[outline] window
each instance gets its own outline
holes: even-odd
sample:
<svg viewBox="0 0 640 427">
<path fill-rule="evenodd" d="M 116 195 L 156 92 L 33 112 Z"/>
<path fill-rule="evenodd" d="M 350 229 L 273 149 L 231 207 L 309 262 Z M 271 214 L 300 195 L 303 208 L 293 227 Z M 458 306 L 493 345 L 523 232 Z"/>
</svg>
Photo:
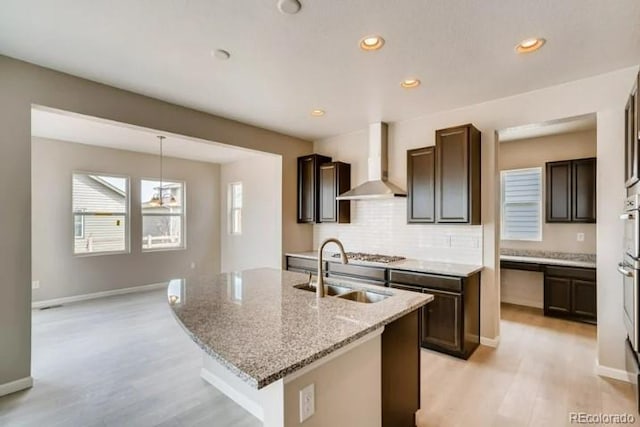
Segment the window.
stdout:
<svg viewBox="0 0 640 427">
<path fill-rule="evenodd" d="M 229 184 L 229 194 L 228 198 L 229 214 L 229 234 L 241 234 L 242 230 L 242 183 L 240 182 Z"/>
<path fill-rule="evenodd" d="M 181 249 L 185 247 L 184 231 L 185 225 L 185 202 L 185 186 L 184 182 L 163 181 L 149 180 L 141 180 L 142 241 L 142 251 L 149 251 L 173 249 Z"/>
<path fill-rule="evenodd" d="M 74 255 L 116 252 L 128 252 L 128 212 L 129 202 L 128 195 L 129 183 L 128 178 L 123 177 L 82 173 L 74 173 L 72 177 L 72 202 L 74 233 Z"/>
<path fill-rule="evenodd" d="M 526 169 L 507 170 L 501 172 L 501 192 L 502 196 L 501 227 L 501 240 L 521 240 L 538 241 L 542 240 L 542 225 L 541 221 L 542 215 L 542 204 L 541 200 L 542 194 L 542 168 L 530 168 Z"/>
</svg>

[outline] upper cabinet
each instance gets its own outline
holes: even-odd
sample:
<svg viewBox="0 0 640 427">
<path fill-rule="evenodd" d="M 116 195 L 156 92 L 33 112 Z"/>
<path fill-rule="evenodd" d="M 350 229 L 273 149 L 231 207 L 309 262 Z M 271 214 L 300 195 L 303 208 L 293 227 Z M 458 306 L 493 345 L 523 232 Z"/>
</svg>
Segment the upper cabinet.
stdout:
<svg viewBox="0 0 640 427">
<path fill-rule="evenodd" d="M 584 159 L 550 162 L 546 164 L 546 222 L 551 223 L 575 222 L 582 223 L 596 223 L 596 158 L 590 158 Z"/>
<path fill-rule="evenodd" d="M 320 165 L 320 194 L 319 198 L 320 204 L 320 213 L 319 222 L 327 222 L 350 223 L 350 200 L 345 200 L 337 201 L 335 197 L 351 189 L 350 177 L 351 173 L 349 164 L 341 162 L 329 162 Z"/>
<path fill-rule="evenodd" d="M 436 131 L 436 146 L 407 151 L 407 174 L 408 195 L 407 208 L 408 222 L 413 223 L 456 223 L 477 225 L 481 223 L 480 199 L 481 195 L 481 160 L 480 155 L 481 133 L 470 124 Z"/>
<path fill-rule="evenodd" d="M 431 146 L 407 151 L 407 213 L 409 222 L 416 222 L 433 223 L 435 220 L 435 147 Z"/>
<path fill-rule="evenodd" d="M 639 181 L 640 165 L 639 141 L 640 139 L 640 100 L 639 96 L 640 80 L 640 74 L 639 74 L 628 100 L 625 109 L 625 178 L 627 187 L 631 187 Z"/>
<path fill-rule="evenodd" d="M 298 157 L 298 188 L 297 223 L 312 223 L 319 222 L 320 208 L 319 198 L 320 196 L 320 165 L 324 163 L 331 162 L 331 158 L 316 154 Z"/>
</svg>

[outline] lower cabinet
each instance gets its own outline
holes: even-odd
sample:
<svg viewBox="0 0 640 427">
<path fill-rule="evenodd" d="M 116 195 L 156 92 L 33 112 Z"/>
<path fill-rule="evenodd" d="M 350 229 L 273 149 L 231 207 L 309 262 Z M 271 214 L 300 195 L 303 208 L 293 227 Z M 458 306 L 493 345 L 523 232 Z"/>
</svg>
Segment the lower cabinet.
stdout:
<svg viewBox="0 0 640 427">
<path fill-rule="evenodd" d="M 420 327 L 421 345 L 425 348 L 440 351 L 460 358 L 467 359 L 479 345 L 480 335 L 480 273 L 464 278 L 390 270 L 389 275 L 390 287 L 417 292 L 428 293 L 434 295 L 434 300 L 421 309 L 420 318 Z"/>
<path fill-rule="evenodd" d="M 592 323 L 597 323 L 597 298 L 596 269 L 566 267 L 546 266 L 544 277 L 544 314 L 549 316 L 562 317 Z"/>
</svg>

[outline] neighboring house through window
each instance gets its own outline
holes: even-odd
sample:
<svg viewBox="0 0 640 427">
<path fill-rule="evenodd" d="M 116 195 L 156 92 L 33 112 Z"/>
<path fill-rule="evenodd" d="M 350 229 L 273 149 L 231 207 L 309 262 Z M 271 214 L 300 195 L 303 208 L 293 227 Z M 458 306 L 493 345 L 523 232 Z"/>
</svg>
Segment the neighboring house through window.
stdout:
<svg viewBox="0 0 640 427">
<path fill-rule="evenodd" d="M 141 180 L 142 241 L 142 251 L 149 251 L 175 249 L 181 249 L 185 247 L 184 231 L 185 227 L 185 183 L 181 182 L 163 180 L 162 184 L 156 180 Z"/>
<path fill-rule="evenodd" d="M 74 231 L 74 254 L 120 253 L 129 251 L 128 226 L 128 211 L 129 203 L 128 196 L 129 182 L 128 178 L 124 177 L 86 173 L 74 173 L 72 177 L 72 203 Z"/>
<path fill-rule="evenodd" d="M 542 168 L 532 168 L 501 171 L 501 240 L 519 240 L 542 241 Z"/>
<path fill-rule="evenodd" d="M 228 197 L 229 215 L 229 234 L 242 234 L 242 207 L 243 203 L 242 184 L 240 181 L 229 185 Z"/>
</svg>

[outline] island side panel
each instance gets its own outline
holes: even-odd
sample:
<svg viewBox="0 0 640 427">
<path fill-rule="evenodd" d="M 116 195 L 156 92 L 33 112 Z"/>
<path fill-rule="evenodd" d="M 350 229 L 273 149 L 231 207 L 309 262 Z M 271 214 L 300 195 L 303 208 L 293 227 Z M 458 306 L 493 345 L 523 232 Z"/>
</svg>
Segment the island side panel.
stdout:
<svg viewBox="0 0 640 427">
<path fill-rule="evenodd" d="M 315 414 L 301 424 L 307 427 L 346 426 L 351 427 L 381 427 L 381 336 L 378 335 L 345 353 L 290 381 L 285 380 L 284 397 L 285 427 L 301 426 L 299 408 L 299 391 L 309 385 L 314 383 L 315 395 Z"/>
<path fill-rule="evenodd" d="M 416 412 L 420 409 L 420 355 L 419 310 L 416 310 L 387 325 L 382 336 L 382 427 L 415 427 Z"/>
</svg>

